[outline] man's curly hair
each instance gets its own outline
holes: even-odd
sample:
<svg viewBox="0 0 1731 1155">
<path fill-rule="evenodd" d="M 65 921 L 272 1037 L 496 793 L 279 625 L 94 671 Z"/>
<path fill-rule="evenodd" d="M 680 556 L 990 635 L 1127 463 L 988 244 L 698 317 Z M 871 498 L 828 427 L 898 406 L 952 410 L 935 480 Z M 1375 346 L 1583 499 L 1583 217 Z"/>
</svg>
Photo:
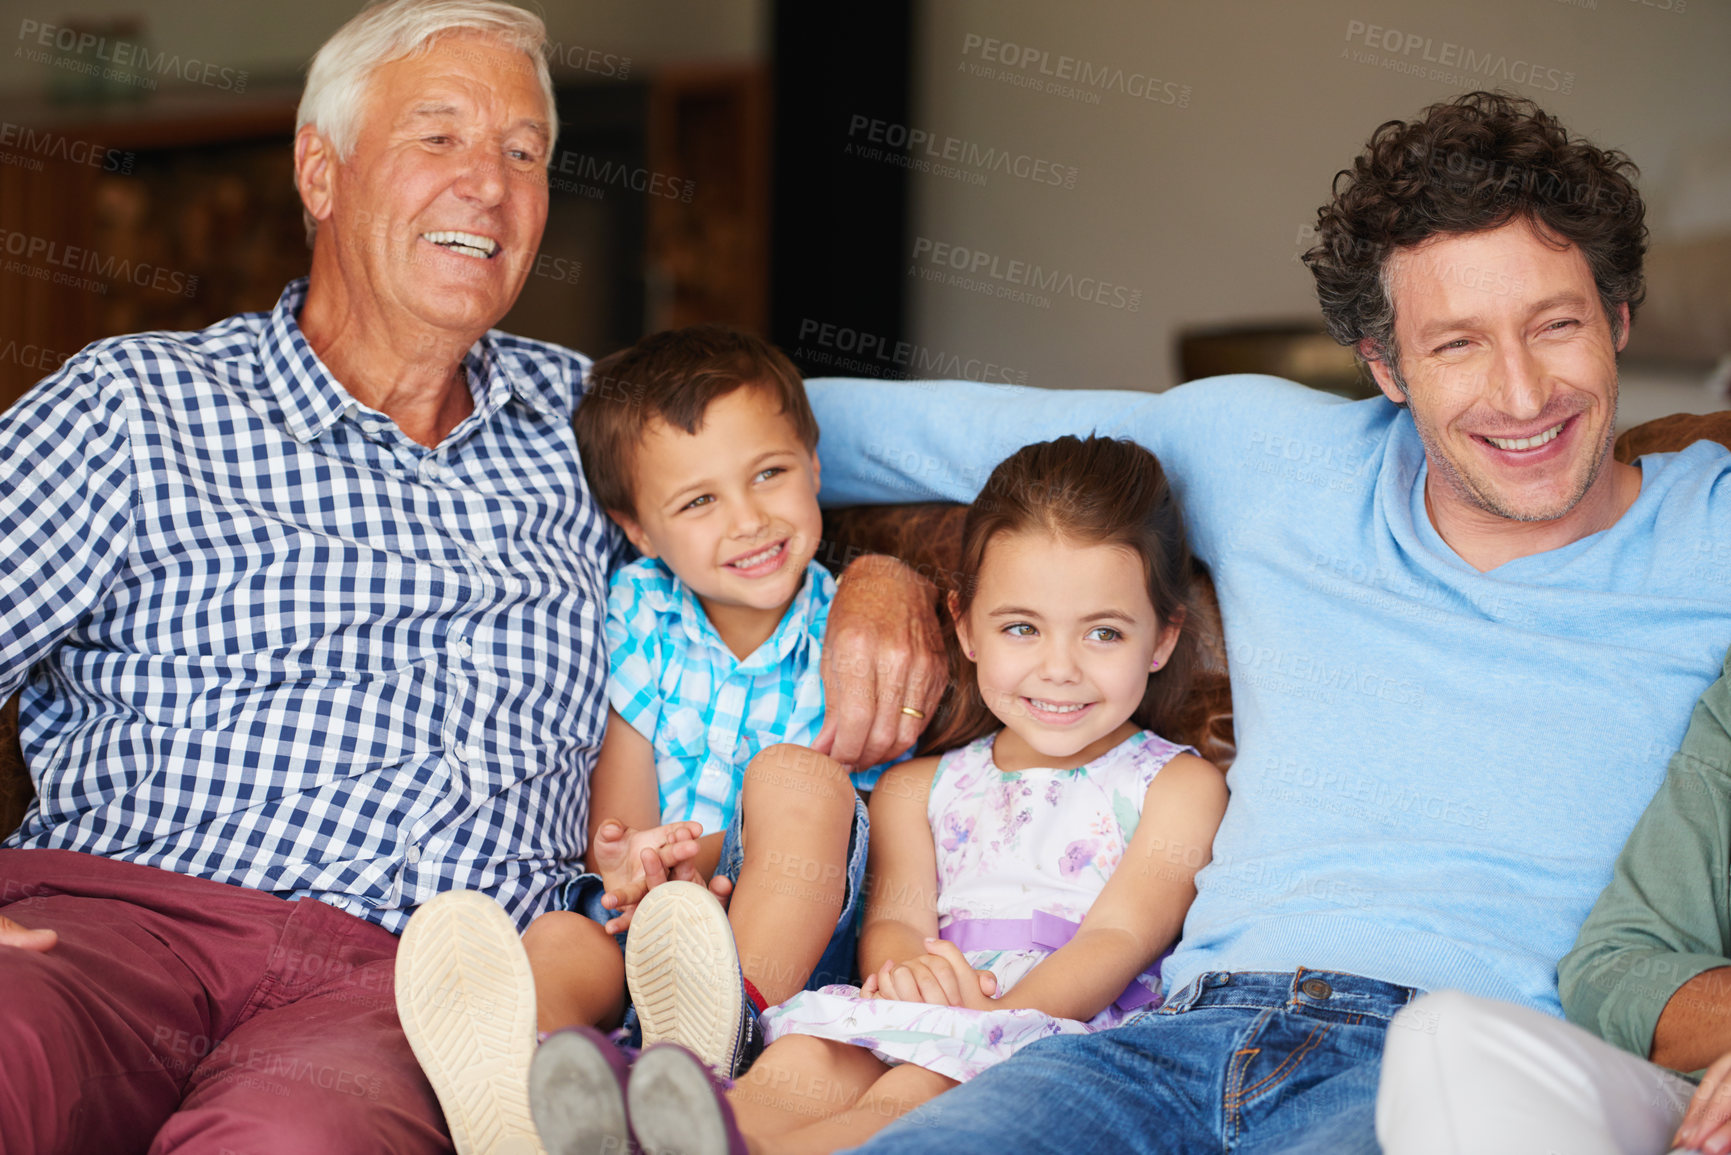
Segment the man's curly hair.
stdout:
<svg viewBox="0 0 1731 1155">
<path fill-rule="evenodd" d="M 1532 101 L 1480 90 L 1428 107 L 1418 121 L 1387 121 L 1377 129 L 1351 169 L 1336 173 L 1332 200 L 1318 211 L 1317 242 L 1302 258 L 1313 273 L 1326 326 L 1336 341 L 1356 348 L 1364 339 L 1400 380 L 1394 336 L 1394 308 L 1382 276 L 1387 259 L 1396 249 L 1412 246 L 1438 234 L 1460 234 L 1492 229 L 1523 217 L 1554 239 L 1579 247 L 1586 259 L 1616 339 L 1622 336 L 1616 306 L 1627 303 L 1632 315 L 1645 294 L 1642 267 L 1647 235 L 1643 203 L 1632 179 L 1639 171 L 1623 152 L 1601 149 L 1568 131 Z"/>
</svg>

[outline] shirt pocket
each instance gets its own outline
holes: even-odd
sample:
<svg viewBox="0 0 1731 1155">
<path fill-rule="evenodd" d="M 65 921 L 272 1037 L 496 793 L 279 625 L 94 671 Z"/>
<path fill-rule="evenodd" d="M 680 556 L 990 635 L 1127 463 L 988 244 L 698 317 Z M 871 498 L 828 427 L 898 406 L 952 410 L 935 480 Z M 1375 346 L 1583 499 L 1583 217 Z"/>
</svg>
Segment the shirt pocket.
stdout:
<svg viewBox="0 0 1731 1155">
<path fill-rule="evenodd" d="M 700 712 L 692 707 L 664 708 L 654 743 L 661 800 L 664 807 L 674 797 L 696 789 L 700 772 L 706 757 L 706 724 Z"/>
</svg>

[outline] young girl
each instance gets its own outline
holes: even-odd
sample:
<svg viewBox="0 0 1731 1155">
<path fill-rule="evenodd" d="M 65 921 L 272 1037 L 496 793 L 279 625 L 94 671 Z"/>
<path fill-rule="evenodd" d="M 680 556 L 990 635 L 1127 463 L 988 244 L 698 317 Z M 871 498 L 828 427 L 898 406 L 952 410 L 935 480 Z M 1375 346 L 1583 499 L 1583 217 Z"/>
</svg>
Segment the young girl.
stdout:
<svg viewBox="0 0 1731 1155">
<path fill-rule="evenodd" d="M 959 593 L 954 593 L 956 694 L 935 719 L 929 747 L 950 752 L 912 760 L 886 772 L 871 799 L 870 875 L 874 881 L 860 948 L 863 985 L 802 993 L 768 1012 L 763 1025 L 772 1045 L 725 1095 L 691 1054 L 666 1044 L 645 1050 L 628 1076 L 629 1124 L 647 1152 L 815 1152 L 855 1146 L 902 1114 L 1045 1036 L 1107 1029 L 1159 1001 L 1159 960 L 1178 936 L 1228 796 L 1220 770 L 1157 734 L 1182 706 L 1195 656 L 1183 625 L 1190 564 L 1181 512 L 1157 460 L 1129 441 L 1066 438 L 1024 448 L 998 466 L 966 517 Z M 554 1036 L 536 1060 L 549 1074 L 564 1061 L 566 1086 L 604 1087 L 621 1064 L 591 1036 Z M 550 1151 L 572 1150 L 543 1130 Z M 568 1100 L 573 1117 L 591 1113 Z"/>
</svg>

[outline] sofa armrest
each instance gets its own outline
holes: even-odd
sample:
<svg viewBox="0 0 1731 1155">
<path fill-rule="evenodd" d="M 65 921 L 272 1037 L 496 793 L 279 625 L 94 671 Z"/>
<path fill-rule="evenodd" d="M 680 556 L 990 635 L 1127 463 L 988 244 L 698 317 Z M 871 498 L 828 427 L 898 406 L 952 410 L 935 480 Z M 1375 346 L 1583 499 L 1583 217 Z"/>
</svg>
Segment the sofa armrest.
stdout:
<svg viewBox="0 0 1731 1155">
<path fill-rule="evenodd" d="M 1699 440 L 1712 440 L 1731 448 L 1731 410 L 1705 415 L 1679 414 L 1655 419 L 1628 429 L 1616 439 L 1614 451 L 1615 460 L 1630 464 L 1638 457 L 1649 453 L 1676 452 Z"/>
<path fill-rule="evenodd" d="M 19 742 L 18 725 L 18 695 L 14 695 L 0 705 L 0 838 L 10 835 L 18 826 L 34 797 L 34 788 L 25 766 Z"/>
</svg>

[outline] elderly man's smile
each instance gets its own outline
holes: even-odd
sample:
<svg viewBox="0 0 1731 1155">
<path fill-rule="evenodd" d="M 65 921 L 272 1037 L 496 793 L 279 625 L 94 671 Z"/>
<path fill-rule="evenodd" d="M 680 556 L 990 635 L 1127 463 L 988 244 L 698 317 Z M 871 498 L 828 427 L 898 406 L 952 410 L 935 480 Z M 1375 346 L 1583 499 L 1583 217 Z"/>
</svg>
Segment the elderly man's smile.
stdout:
<svg viewBox="0 0 1731 1155">
<path fill-rule="evenodd" d="M 486 260 L 497 256 L 501 249 L 500 243 L 492 238 L 472 233 L 457 231 L 433 231 L 421 233 L 421 239 L 456 254 L 477 259 Z"/>
</svg>

